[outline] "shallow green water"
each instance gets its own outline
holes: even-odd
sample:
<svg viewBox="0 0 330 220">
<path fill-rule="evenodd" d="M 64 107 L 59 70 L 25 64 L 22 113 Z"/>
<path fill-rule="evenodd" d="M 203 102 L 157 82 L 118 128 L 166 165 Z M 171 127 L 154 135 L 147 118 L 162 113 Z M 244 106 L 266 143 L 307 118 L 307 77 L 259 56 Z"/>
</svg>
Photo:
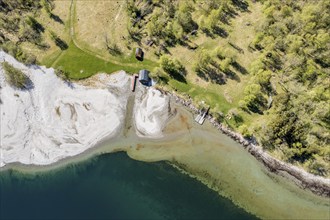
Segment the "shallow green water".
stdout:
<svg viewBox="0 0 330 220">
<path fill-rule="evenodd" d="M 127 157 L 125 153 L 116 153 L 97 156 L 87 161 L 74 164 L 56 170 L 31 174 L 23 174 L 16 171 L 7 170 L 0 173 L 0 219 L 254 219 L 256 218 L 236 206 L 229 200 L 222 197 L 199 182 L 183 174 L 164 162 L 146 163 L 133 160 Z"/>
</svg>

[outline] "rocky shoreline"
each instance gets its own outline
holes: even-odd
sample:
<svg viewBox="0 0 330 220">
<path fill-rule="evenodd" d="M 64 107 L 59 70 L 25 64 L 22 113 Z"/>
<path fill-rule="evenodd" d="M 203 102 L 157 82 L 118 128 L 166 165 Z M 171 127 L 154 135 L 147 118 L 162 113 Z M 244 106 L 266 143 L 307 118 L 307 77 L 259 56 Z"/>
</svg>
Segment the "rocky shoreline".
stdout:
<svg viewBox="0 0 330 220">
<path fill-rule="evenodd" d="M 326 197 L 330 197 L 330 179 L 325 178 L 311 174 L 302 169 L 290 164 L 281 161 L 271 156 L 266 152 L 262 148 L 262 147 L 243 137 L 242 135 L 231 130 L 227 127 L 218 122 L 210 113 L 207 117 L 207 119 L 215 128 L 231 138 L 242 145 L 252 155 L 258 160 L 263 163 L 268 170 L 272 172 L 286 177 L 292 180 L 295 184 L 304 189 L 308 189 L 312 192 L 318 195 Z M 161 90 L 165 94 L 173 98 L 175 102 L 180 104 L 184 106 L 194 112 L 198 114 L 198 109 L 192 104 L 192 100 L 186 100 L 172 93 L 167 91 Z"/>
</svg>

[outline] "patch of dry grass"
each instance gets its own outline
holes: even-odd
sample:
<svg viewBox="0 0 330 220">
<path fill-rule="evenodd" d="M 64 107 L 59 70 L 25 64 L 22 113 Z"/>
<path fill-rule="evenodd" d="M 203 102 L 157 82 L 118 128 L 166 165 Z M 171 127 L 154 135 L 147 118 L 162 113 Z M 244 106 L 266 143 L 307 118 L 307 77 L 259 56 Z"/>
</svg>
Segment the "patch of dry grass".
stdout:
<svg viewBox="0 0 330 220">
<path fill-rule="evenodd" d="M 69 25 L 68 23 L 69 19 L 69 15 L 70 1 L 54 1 L 55 7 L 52 12 L 57 19 L 57 21 L 53 18 L 49 17 L 49 16 L 43 9 L 37 19 L 44 28 L 46 30 L 42 34 L 45 43 L 47 43 L 50 47 L 45 50 L 39 49 L 36 45 L 29 43 L 24 43 L 21 45 L 24 50 L 33 54 L 36 55 L 37 59 L 43 64 L 50 66 L 53 60 L 55 60 L 57 56 L 53 56 L 60 54 L 60 49 L 55 45 L 54 41 L 50 39 L 49 31 L 53 31 L 55 33 L 63 40 L 67 42 L 71 41 L 70 40 L 69 31 Z"/>
<path fill-rule="evenodd" d="M 106 36 L 108 39 L 110 44 L 115 44 L 119 47 L 121 51 L 126 54 L 130 52 L 122 43 L 123 39 L 122 37 L 127 35 L 127 17 L 125 9 L 125 1 L 122 0 L 118 1 L 99 1 L 77 1 L 75 11 L 76 9 L 75 29 L 76 35 L 76 39 L 80 44 L 105 56 L 109 55 L 106 49 L 105 38 Z"/>
</svg>

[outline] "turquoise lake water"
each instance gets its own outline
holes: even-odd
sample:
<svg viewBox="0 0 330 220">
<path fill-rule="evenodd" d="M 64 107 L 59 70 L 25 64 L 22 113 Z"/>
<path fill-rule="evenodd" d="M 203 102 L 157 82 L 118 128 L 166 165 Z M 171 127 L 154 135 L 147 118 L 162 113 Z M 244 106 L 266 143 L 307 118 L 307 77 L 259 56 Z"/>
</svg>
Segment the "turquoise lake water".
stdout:
<svg viewBox="0 0 330 220">
<path fill-rule="evenodd" d="M 131 160 L 124 152 L 97 156 L 90 160 L 69 165 L 56 170 L 34 173 L 22 173 L 10 170 L 0 172 L 0 220 L 11 219 L 249 219 L 256 218 L 234 205 L 231 201 L 220 196 L 201 183 L 187 175 L 181 173 L 165 162 L 147 163 Z"/>
</svg>

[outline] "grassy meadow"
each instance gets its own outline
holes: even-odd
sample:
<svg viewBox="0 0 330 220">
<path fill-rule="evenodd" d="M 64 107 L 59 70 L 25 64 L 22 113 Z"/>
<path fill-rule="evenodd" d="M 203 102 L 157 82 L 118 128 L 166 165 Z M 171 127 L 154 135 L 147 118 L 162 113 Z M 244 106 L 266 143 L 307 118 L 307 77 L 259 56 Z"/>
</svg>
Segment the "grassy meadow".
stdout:
<svg viewBox="0 0 330 220">
<path fill-rule="evenodd" d="M 57 13 L 66 18 L 65 25 L 66 27 L 65 32 L 69 35 L 70 28 L 73 28 L 74 32 L 73 36 L 65 39 L 69 42 L 66 50 L 55 50 L 54 52 L 43 57 L 42 62 L 45 66 L 63 69 L 69 73 L 69 77 L 76 80 L 86 78 L 100 72 L 112 73 L 121 70 L 127 71 L 129 73 L 134 73 L 141 69 L 148 69 L 152 71 L 159 66 L 158 62 L 159 58 L 156 54 L 159 49 L 155 46 L 147 46 L 134 41 L 129 44 L 125 38 L 127 34 L 128 17 L 125 8 L 126 6 L 124 1 L 112 2 L 97 2 L 95 3 L 74 1 L 73 10 L 63 9 Z M 170 77 L 168 84 L 162 88 L 171 91 L 175 91 L 186 97 L 191 97 L 194 101 L 196 105 L 209 105 L 212 112 L 220 113 L 223 119 L 223 123 L 235 129 L 244 123 L 248 125 L 252 124 L 252 119 L 261 116 L 253 113 L 247 113 L 237 108 L 239 100 L 244 96 L 243 92 L 244 88 L 251 78 L 249 74 L 243 73 L 231 68 L 236 75 L 236 79 L 228 79 L 225 84 L 219 84 L 207 81 L 201 78 L 194 72 L 193 67 L 195 61 L 198 60 L 198 54 L 202 49 L 211 53 L 215 48 L 220 47 L 234 55 L 243 68 L 248 70 L 251 62 L 259 53 L 248 50 L 249 41 L 239 41 L 238 46 L 244 50 L 244 53 L 239 52 L 232 47 L 229 43 L 238 39 L 245 38 L 252 38 L 255 33 L 255 28 L 262 18 L 260 10 L 261 4 L 253 4 L 250 8 L 250 12 L 242 12 L 234 19 L 226 25 L 229 35 L 227 38 L 217 36 L 210 38 L 201 32 L 189 39 L 189 43 L 193 45 L 198 45 L 197 50 L 191 50 L 184 46 L 179 45 L 169 48 L 169 53 L 183 64 L 187 71 L 186 82 L 180 82 Z M 114 55 L 109 53 L 105 47 L 105 36 L 109 37 L 109 44 L 115 45 L 119 49 L 119 53 Z M 134 49 L 141 46 L 145 52 L 145 60 L 142 62 L 136 60 L 134 56 Z M 197 10 L 193 16 L 197 21 L 200 14 Z M 232 113 L 239 116 L 239 121 L 232 117 Z M 71 13 L 73 12 L 73 21 L 70 21 Z M 93 9 L 91 13 L 86 12 L 91 9 Z M 247 26 L 246 23 L 252 24 Z M 93 27 L 93 31 L 89 30 Z"/>
</svg>

